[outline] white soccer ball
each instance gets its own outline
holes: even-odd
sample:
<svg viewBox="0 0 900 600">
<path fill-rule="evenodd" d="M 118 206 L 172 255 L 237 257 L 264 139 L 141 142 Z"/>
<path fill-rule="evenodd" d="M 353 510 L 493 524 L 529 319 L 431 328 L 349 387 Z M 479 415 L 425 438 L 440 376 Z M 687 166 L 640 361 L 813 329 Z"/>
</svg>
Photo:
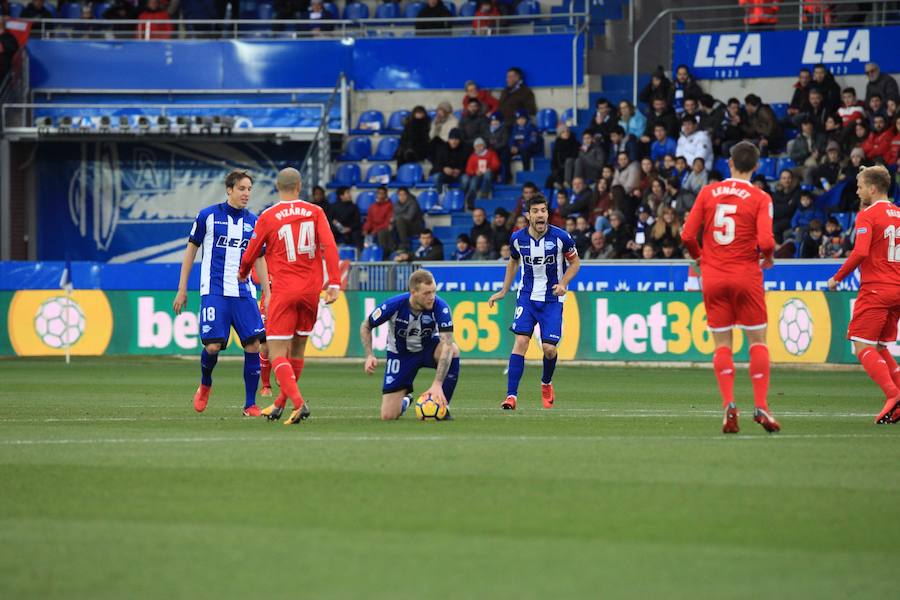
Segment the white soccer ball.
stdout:
<svg viewBox="0 0 900 600">
<path fill-rule="evenodd" d="M 42 303 L 36 312 L 34 319 L 35 332 L 45 345 L 55 350 L 74 345 L 81 337 L 85 331 L 86 319 L 82 309 L 73 299 L 63 296 L 58 296 L 49 299 Z"/>
<path fill-rule="evenodd" d="M 315 324 L 310 338 L 313 345 L 317 350 L 323 350 L 330 345 L 334 337 L 335 319 L 334 315 L 329 305 L 324 305 L 320 307 L 317 320 Z"/>
<path fill-rule="evenodd" d="M 803 301 L 797 298 L 792 298 L 783 306 L 779 316 L 778 328 L 780 336 L 786 350 L 794 356 L 802 356 L 810 347 L 813 337 L 813 321 L 808 307 Z"/>
</svg>

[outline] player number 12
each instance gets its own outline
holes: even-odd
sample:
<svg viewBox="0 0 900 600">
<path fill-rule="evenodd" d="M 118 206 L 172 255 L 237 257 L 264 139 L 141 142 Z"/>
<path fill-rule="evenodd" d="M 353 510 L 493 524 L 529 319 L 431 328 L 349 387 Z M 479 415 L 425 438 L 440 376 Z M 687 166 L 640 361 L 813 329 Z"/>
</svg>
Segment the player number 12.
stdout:
<svg viewBox="0 0 900 600">
<path fill-rule="evenodd" d="M 888 254 L 887 258 L 888 262 L 900 262 L 900 245 L 897 244 L 897 238 L 900 237 L 900 233 L 894 225 L 890 225 L 884 229 L 884 238 L 888 239 L 889 246 L 888 249 Z"/>
<path fill-rule="evenodd" d="M 315 234 L 314 223 L 311 221 L 303 221 L 299 223 L 299 239 L 295 247 L 294 236 L 291 224 L 284 224 L 278 231 L 278 238 L 284 240 L 287 259 L 288 262 L 296 262 L 298 254 L 307 254 L 311 260 L 315 258 Z"/>
</svg>

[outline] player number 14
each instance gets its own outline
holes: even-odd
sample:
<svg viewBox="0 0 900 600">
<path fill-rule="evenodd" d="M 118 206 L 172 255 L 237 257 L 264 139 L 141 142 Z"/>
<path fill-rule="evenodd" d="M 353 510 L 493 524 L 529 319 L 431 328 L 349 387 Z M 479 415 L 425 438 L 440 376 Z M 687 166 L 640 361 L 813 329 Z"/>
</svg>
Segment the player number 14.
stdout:
<svg viewBox="0 0 900 600">
<path fill-rule="evenodd" d="M 288 262 L 296 262 L 298 253 L 301 255 L 306 254 L 310 259 L 314 259 L 316 250 L 315 241 L 315 230 L 313 221 L 303 221 L 299 223 L 299 239 L 295 247 L 294 236 L 291 224 L 284 224 L 278 231 L 278 238 L 284 240 L 287 259 Z"/>
<path fill-rule="evenodd" d="M 894 225 L 890 225 L 884 229 L 884 238 L 888 239 L 888 254 L 887 258 L 888 262 L 900 262 L 900 245 L 897 244 L 897 238 L 900 237 L 900 231 Z"/>
</svg>

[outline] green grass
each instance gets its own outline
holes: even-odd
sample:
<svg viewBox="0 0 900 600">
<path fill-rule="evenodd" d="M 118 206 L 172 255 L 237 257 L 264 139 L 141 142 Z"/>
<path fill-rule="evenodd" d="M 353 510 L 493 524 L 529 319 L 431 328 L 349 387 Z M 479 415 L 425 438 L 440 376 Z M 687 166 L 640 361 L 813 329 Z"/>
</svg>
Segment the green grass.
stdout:
<svg viewBox="0 0 900 600">
<path fill-rule="evenodd" d="M 782 435 L 768 436 L 749 419 L 749 382 L 740 370 L 738 389 L 745 411 L 740 436 L 723 437 L 717 392 L 710 370 L 560 367 L 555 377 L 559 405 L 550 412 L 538 408 L 538 367 L 527 367 L 518 412 L 499 411 L 506 383 L 500 367 L 464 365 L 450 423 L 379 422 L 380 378 L 366 378 L 358 365 L 309 363 L 301 384 L 314 416 L 296 428 L 240 417 L 240 363 L 220 362 L 210 408 L 196 416 L 190 404 L 199 369 L 189 360 L 77 359 L 68 368 L 58 360 L 3 360 L 0 369 L 0 598 L 668 598 L 897 598 L 896 563 L 900 542 L 899 428 L 871 424 L 881 403 L 877 389 L 861 372 L 774 371 L 771 407 L 784 426 Z"/>
</svg>

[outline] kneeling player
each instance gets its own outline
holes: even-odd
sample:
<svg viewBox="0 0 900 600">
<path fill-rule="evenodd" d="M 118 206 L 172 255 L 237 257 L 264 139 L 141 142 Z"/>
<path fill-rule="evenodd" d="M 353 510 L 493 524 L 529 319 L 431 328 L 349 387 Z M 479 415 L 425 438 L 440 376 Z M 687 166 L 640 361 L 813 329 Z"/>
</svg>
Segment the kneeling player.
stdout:
<svg viewBox="0 0 900 600">
<path fill-rule="evenodd" d="M 403 414 L 412 400 L 413 382 L 420 368 L 432 368 L 437 371 L 428 393 L 440 404 L 449 405 L 458 381 L 459 369 L 459 350 L 453 340 L 453 327 L 451 311 L 446 302 L 436 296 L 436 286 L 432 274 L 424 270 L 417 270 L 410 276 L 408 293 L 393 297 L 376 308 L 362 324 L 360 331 L 361 341 L 366 353 L 365 372 L 371 375 L 377 366 L 377 360 L 372 351 L 372 329 L 387 322 L 389 327 L 381 412 L 382 420 L 395 420 Z"/>
</svg>

